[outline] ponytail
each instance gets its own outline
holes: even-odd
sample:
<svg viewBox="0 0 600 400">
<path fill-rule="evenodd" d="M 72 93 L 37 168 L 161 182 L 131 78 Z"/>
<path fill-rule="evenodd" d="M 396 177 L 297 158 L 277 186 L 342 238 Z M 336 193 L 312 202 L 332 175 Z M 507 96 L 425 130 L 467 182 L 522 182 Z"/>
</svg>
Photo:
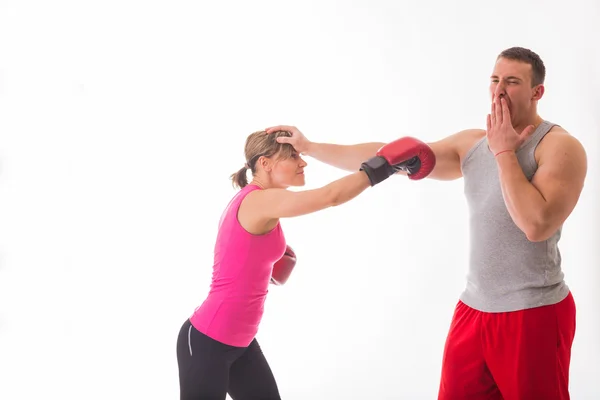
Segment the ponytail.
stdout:
<svg viewBox="0 0 600 400">
<path fill-rule="evenodd" d="M 244 187 L 248 184 L 247 175 L 247 171 L 248 169 L 246 164 L 242 168 L 235 173 L 230 176 L 233 185 L 239 187 L 240 189 Z"/>
</svg>

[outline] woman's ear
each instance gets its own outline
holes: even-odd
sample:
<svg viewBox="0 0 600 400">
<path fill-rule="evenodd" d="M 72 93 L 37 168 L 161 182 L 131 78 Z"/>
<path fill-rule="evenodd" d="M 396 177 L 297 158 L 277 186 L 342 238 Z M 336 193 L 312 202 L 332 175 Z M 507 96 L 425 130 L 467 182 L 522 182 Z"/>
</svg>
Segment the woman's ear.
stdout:
<svg viewBox="0 0 600 400">
<path fill-rule="evenodd" d="M 271 168 L 272 170 L 271 160 L 266 157 L 262 156 L 257 160 L 257 164 L 261 166 L 263 170 L 267 171 L 265 172 L 270 172 Z"/>
</svg>

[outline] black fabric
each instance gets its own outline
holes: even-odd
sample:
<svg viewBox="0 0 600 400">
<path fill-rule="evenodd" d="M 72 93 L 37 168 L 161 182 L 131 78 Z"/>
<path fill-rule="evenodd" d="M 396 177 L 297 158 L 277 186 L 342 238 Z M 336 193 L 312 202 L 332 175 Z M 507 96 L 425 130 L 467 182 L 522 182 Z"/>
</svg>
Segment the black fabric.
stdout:
<svg viewBox="0 0 600 400">
<path fill-rule="evenodd" d="M 180 400 L 225 400 L 227 393 L 234 400 L 277 400 L 281 399 L 275 379 L 266 359 L 256 339 L 247 347 L 237 347 L 226 345 L 211 338 L 200 332 L 191 325 L 190 321 L 186 320 L 181 327 L 177 341 L 177 358 L 179 370 Z"/>
</svg>

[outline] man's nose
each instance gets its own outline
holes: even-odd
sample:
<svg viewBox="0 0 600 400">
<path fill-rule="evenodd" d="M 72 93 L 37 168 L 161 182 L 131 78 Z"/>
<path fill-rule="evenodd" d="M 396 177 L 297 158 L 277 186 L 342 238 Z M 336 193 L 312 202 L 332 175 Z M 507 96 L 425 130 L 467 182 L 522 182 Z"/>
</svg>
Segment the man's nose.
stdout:
<svg viewBox="0 0 600 400">
<path fill-rule="evenodd" d="M 501 97 L 501 96 L 505 95 L 505 88 L 504 84 L 500 83 L 496 86 L 494 93 L 494 97 L 497 98 Z"/>
</svg>

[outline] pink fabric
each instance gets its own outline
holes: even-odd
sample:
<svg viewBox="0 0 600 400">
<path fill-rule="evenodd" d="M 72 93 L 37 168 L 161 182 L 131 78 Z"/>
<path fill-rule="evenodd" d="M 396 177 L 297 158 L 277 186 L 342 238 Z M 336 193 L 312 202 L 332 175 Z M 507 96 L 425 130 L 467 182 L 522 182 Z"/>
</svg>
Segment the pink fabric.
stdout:
<svg viewBox="0 0 600 400">
<path fill-rule="evenodd" d="M 274 229 L 263 235 L 253 235 L 244 230 L 238 221 L 237 214 L 240 204 L 247 194 L 254 190 L 261 190 L 257 185 L 247 185 L 238 192 L 230 202 L 221 217 L 214 253 L 214 261 L 212 279 L 208 296 L 201 305 L 197 307 L 190 318 L 191 323 L 197 330 L 214 339 L 225 344 L 238 347 L 247 347 L 257 333 L 264 310 L 264 305 L 268 290 L 273 264 L 283 256 L 286 246 L 285 238 L 279 222 Z"/>
</svg>

